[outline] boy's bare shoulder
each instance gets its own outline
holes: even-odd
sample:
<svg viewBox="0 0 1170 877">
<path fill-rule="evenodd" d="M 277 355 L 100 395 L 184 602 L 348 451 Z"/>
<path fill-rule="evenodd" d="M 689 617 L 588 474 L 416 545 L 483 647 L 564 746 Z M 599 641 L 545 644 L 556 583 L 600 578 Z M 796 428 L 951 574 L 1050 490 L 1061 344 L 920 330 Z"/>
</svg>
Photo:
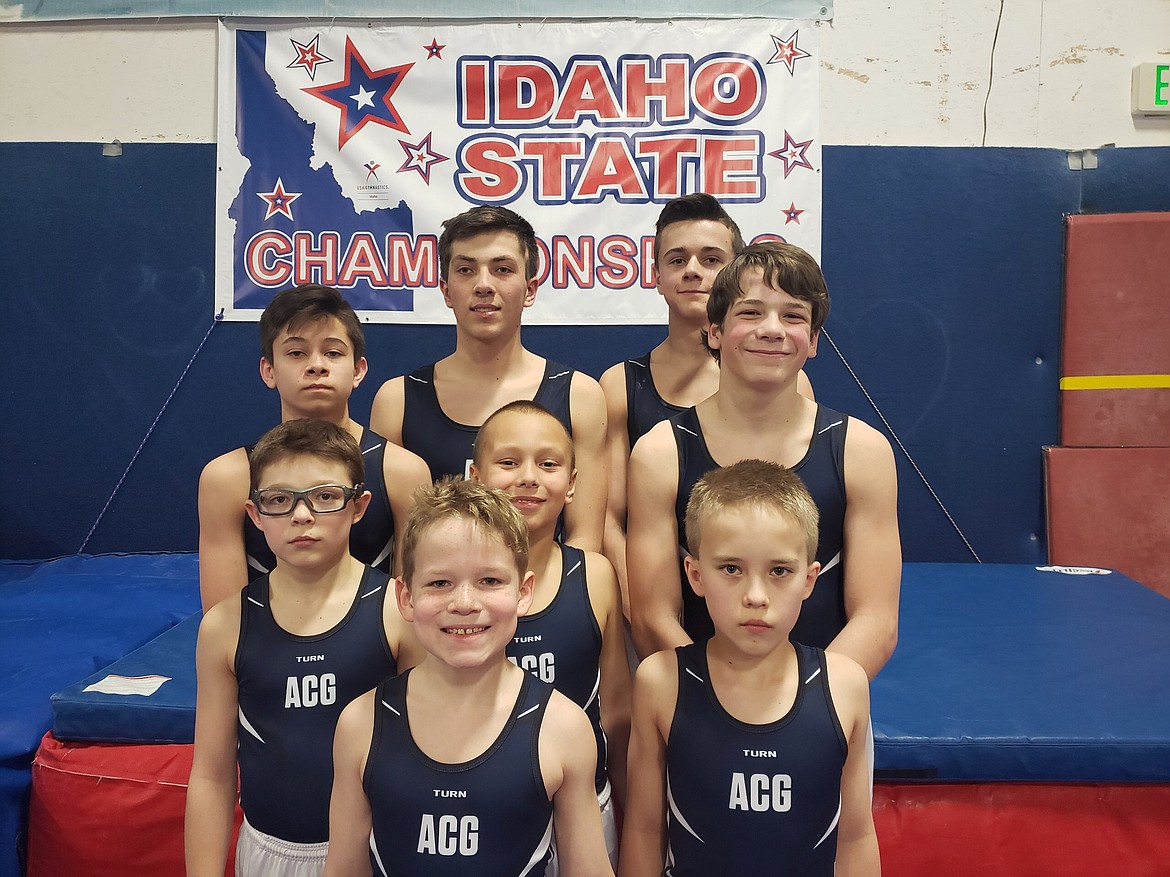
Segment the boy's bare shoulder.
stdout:
<svg viewBox="0 0 1170 877">
<path fill-rule="evenodd" d="M 206 611 L 200 623 L 198 635 L 200 647 L 217 651 L 230 650 L 234 653 L 238 640 L 241 616 L 241 603 L 239 599 L 228 598 L 220 601 Z"/>
<path fill-rule="evenodd" d="M 857 662 L 845 655 L 827 650 L 825 654 L 828 680 L 833 700 L 839 711 L 860 711 L 861 717 L 867 717 L 869 706 L 869 683 L 867 673 Z"/>
<path fill-rule="evenodd" d="M 249 480 L 249 458 L 245 448 L 240 447 L 214 458 L 205 465 L 200 476 L 200 484 L 202 488 L 221 489 L 234 487 L 238 489 L 241 479 L 246 486 Z"/>
</svg>

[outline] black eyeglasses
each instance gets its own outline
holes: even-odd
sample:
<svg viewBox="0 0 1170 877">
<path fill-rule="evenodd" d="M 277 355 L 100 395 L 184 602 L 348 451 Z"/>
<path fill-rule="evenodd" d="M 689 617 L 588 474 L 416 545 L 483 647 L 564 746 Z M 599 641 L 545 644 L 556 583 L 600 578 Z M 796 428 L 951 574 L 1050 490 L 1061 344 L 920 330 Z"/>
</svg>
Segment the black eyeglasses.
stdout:
<svg viewBox="0 0 1170 877">
<path fill-rule="evenodd" d="M 299 502 L 304 501 L 310 510 L 316 514 L 337 512 L 342 510 L 354 497 L 360 495 L 364 489 L 364 485 L 359 483 L 352 488 L 339 485 L 321 485 L 302 490 L 297 490 L 286 488 L 264 488 L 253 490 L 250 496 L 260 514 L 267 516 L 285 516 L 291 514 Z"/>
</svg>

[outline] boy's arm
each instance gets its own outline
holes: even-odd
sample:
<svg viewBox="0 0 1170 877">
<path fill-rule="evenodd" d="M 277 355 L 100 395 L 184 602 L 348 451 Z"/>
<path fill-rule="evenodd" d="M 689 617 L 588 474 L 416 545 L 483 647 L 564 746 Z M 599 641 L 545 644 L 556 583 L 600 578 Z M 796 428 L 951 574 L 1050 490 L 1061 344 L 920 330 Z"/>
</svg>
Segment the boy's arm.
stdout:
<svg viewBox="0 0 1170 877">
<path fill-rule="evenodd" d="M 880 671 L 892 653 L 897 640 L 899 595 L 901 574 L 901 554 L 897 513 L 897 473 L 891 448 L 887 440 L 873 428 L 854 418 L 850 418 L 845 449 L 846 510 L 844 520 L 844 606 L 848 623 L 827 648 L 848 656 L 861 665 L 871 679 Z"/>
<path fill-rule="evenodd" d="M 237 594 L 249 582 L 243 532 L 246 502 L 250 483 L 247 453 L 241 448 L 216 458 L 207 464 L 200 475 L 198 487 L 199 553 L 199 582 L 202 608 L 206 611 L 226 597 Z"/>
<path fill-rule="evenodd" d="M 601 816 L 595 789 L 596 748 L 590 723 L 582 710 L 558 692 L 554 691 L 547 707 L 540 732 L 538 746 L 541 771 L 553 803 L 553 819 L 560 873 L 564 877 L 613 877 L 603 834 Z"/>
<path fill-rule="evenodd" d="M 357 698 L 346 707 L 339 718 L 334 737 L 334 778 L 329 810 L 329 843 L 324 872 L 325 877 L 371 877 L 372 870 L 369 849 L 372 820 L 370 808 L 362 782 L 373 730 L 374 692 L 370 691 Z"/>
<path fill-rule="evenodd" d="M 405 377 L 399 376 L 383 383 L 375 395 L 371 408 L 370 427 L 373 431 L 398 446 L 402 446 L 403 440 L 404 393 Z"/>
<path fill-rule="evenodd" d="M 879 849 L 873 820 L 871 799 L 872 767 L 868 756 L 867 738 L 869 726 L 869 700 L 868 681 L 862 668 L 847 657 L 830 653 L 825 658 L 833 703 L 848 737 L 848 753 L 841 780 L 841 805 L 835 873 L 838 877 L 877 877 L 880 873 Z"/>
<path fill-rule="evenodd" d="M 586 555 L 586 570 L 590 601 L 602 635 L 600 662 L 600 686 L 599 691 L 602 726 L 608 742 L 607 772 L 613 787 L 613 794 L 620 807 L 624 811 L 626 792 L 626 761 L 630 729 L 631 677 L 625 641 L 619 590 L 614 570 L 604 556 L 590 553 Z"/>
<path fill-rule="evenodd" d="M 666 838 L 666 742 L 677 696 L 677 664 L 674 652 L 661 652 L 643 660 L 635 676 L 628 774 L 629 787 L 623 829 L 618 877 L 661 877 L 664 865 Z"/>
<path fill-rule="evenodd" d="M 606 439 L 609 482 L 603 543 L 603 552 L 613 565 L 618 577 L 621 590 L 623 615 L 629 619 L 630 614 L 626 566 L 626 480 L 630 448 L 627 422 L 628 410 L 625 375 L 625 363 L 621 362 L 608 369 L 601 377 L 600 382 L 606 401 L 607 417 L 607 435 Z"/>
<path fill-rule="evenodd" d="M 396 576 L 401 570 L 402 541 L 406 526 L 406 520 L 414 501 L 413 497 L 416 490 L 431 483 L 431 477 L 427 464 L 415 454 L 387 440 L 383 458 L 383 476 L 394 524 L 394 538 L 395 542 L 392 572 Z"/>
<path fill-rule="evenodd" d="M 601 551 L 606 510 L 607 476 L 605 441 L 607 427 L 605 401 L 600 387 L 594 379 L 582 373 L 572 375 L 569 402 L 577 477 L 573 500 L 565 509 L 566 542 L 587 551 Z"/>
<path fill-rule="evenodd" d="M 692 642 L 680 624 L 683 584 L 679 571 L 678 548 L 680 542 L 674 506 L 678 488 L 678 454 L 670 422 L 662 422 L 654 427 L 636 443 L 630 458 L 628 488 L 627 569 L 631 609 L 631 632 L 639 655 L 644 657 L 656 652 Z"/>
<path fill-rule="evenodd" d="M 237 765 L 236 761 L 238 694 L 233 668 L 239 625 L 239 602 L 229 600 L 210 609 L 201 622 L 196 648 L 197 694 L 194 753 L 186 800 L 184 834 L 186 872 L 189 877 L 222 877 L 227 862 L 237 798 Z"/>
</svg>

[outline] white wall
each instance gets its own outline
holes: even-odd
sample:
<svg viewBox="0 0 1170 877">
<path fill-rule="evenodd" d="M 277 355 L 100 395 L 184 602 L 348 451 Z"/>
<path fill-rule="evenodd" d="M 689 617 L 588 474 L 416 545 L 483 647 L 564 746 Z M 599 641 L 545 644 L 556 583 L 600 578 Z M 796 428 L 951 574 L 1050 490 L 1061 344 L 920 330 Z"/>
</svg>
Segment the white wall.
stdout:
<svg viewBox="0 0 1170 877">
<path fill-rule="evenodd" d="M 994 78 L 988 79 L 1000 0 L 836 0 L 834 21 L 820 27 L 822 71 L 822 134 L 827 144 L 941 146 L 1024 146 L 1078 149 L 1112 143 L 1122 146 L 1170 146 L 1170 119 L 1138 120 L 1130 116 L 1130 70 L 1140 62 L 1170 62 L 1170 1 L 1131 0 L 1105 5 L 1087 0 L 1006 0 L 994 57 Z M 212 142 L 215 138 L 216 24 L 208 19 L 0 25 L 0 141 L 155 142 Z M 991 82 L 985 136 L 983 113 Z"/>
</svg>

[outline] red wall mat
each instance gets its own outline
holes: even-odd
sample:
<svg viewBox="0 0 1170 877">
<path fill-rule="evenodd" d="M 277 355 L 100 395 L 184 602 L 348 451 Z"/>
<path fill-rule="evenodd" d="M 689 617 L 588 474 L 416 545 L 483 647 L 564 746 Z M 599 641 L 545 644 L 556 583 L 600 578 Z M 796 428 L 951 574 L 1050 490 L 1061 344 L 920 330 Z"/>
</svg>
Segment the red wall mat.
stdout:
<svg viewBox="0 0 1170 877">
<path fill-rule="evenodd" d="M 1101 877 L 1108 874 L 1129 877 L 1165 877 L 1170 867 L 1170 785 L 1074 785 L 1005 783 L 958 785 L 908 785 L 877 783 L 874 789 L 874 813 L 884 877 L 1029 877 L 1054 874 L 1063 877 Z"/>
<path fill-rule="evenodd" d="M 183 816 L 193 745 L 63 743 L 46 734 L 33 761 L 28 841 L 27 877 L 59 877 L 78 874 L 87 877 L 124 877 L 130 873 L 156 877 L 184 877 L 183 842 Z M 224 877 L 231 877 L 234 867 L 229 864 Z M 236 829 L 242 816 L 237 806 Z"/>
<path fill-rule="evenodd" d="M 1099 215 L 1076 215 L 1068 217 L 1061 372 L 1061 444 L 1068 446 L 1170 446 L 1170 212 Z"/>
<path fill-rule="evenodd" d="M 1044 449 L 1048 522 L 1048 546 L 1050 562 L 1056 565 L 1105 567 L 1115 569 L 1170 598 L 1170 448 L 1048 448 Z"/>
</svg>

